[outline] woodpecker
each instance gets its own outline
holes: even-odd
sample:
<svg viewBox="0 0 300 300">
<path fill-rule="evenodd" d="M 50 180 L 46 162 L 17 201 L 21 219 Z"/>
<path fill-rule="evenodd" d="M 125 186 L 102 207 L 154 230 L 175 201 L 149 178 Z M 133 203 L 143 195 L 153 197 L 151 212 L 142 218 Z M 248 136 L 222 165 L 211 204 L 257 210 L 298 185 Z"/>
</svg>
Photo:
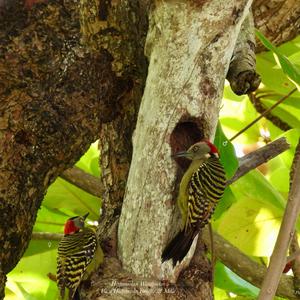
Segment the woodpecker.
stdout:
<svg viewBox="0 0 300 300">
<path fill-rule="evenodd" d="M 98 241 L 97 235 L 93 228 L 89 227 L 85 227 L 85 220 L 88 215 L 88 213 L 83 216 L 76 216 L 67 220 L 64 227 L 64 236 L 58 245 L 57 268 L 57 284 L 60 291 L 60 295 L 62 299 L 65 299 L 65 289 L 69 288 L 69 294 L 67 299 L 71 300 L 74 299 L 77 289 L 81 281 L 88 278 L 92 271 L 96 270 L 103 261 L 103 253 Z"/>
<path fill-rule="evenodd" d="M 199 232 L 209 221 L 214 211 L 217 204 L 222 197 L 226 186 L 226 177 L 224 168 L 219 159 L 219 153 L 217 147 L 207 140 L 203 140 L 191 146 L 187 151 L 177 153 L 172 157 L 184 157 L 192 161 L 191 162 L 180 183 L 179 192 L 177 199 L 177 203 L 181 212 L 182 220 L 181 230 L 167 246 L 162 254 L 162 261 L 172 259 L 175 266 L 177 261 L 181 262 L 188 252 L 195 237 Z"/>
</svg>

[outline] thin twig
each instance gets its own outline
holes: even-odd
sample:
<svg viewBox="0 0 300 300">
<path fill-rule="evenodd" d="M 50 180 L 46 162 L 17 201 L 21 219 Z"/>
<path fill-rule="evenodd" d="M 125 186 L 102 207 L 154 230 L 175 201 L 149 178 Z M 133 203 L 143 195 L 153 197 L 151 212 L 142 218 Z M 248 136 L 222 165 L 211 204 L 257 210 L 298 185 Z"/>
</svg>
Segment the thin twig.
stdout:
<svg viewBox="0 0 300 300">
<path fill-rule="evenodd" d="M 31 238 L 34 240 L 47 240 L 60 241 L 63 236 L 64 235 L 59 233 L 43 232 L 32 232 L 32 234 Z"/>
<path fill-rule="evenodd" d="M 246 155 L 239 159 L 239 167 L 233 177 L 227 181 L 227 185 L 229 185 L 253 169 L 275 157 L 281 153 L 287 150 L 290 146 L 284 137 L 282 137 Z"/>
<path fill-rule="evenodd" d="M 271 257 L 270 262 L 267 273 L 264 279 L 258 299 L 259 300 L 272 300 L 275 294 L 283 270 L 286 262 L 286 255 L 288 247 L 294 232 L 295 226 L 296 221 L 299 213 L 300 203 L 300 184 L 299 186 L 300 179 L 300 139 L 299 141 L 292 166 L 293 172 L 292 184 L 291 186 L 289 196 L 281 225 L 275 246 Z"/>
<path fill-rule="evenodd" d="M 265 110 L 263 114 L 262 114 L 245 127 L 240 131 L 232 137 L 228 140 L 230 141 L 234 141 L 233 140 L 244 132 L 248 129 L 253 125 L 267 114 L 273 110 L 276 107 L 290 96 L 295 92 L 297 91 L 297 88 L 296 88 L 292 90 L 291 90 L 288 94 L 284 96 L 276 102 L 276 103 L 266 110 Z"/>
<path fill-rule="evenodd" d="M 60 176 L 62 178 L 74 185 L 95 196 L 100 197 L 101 197 L 104 189 L 101 183 L 100 179 L 88 173 L 77 167 L 73 167 L 64 171 Z"/>
<path fill-rule="evenodd" d="M 214 287 L 215 279 L 215 272 L 216 256 L 214 246 L 214 234 L 213 229 L 211 223 L 209 223 L 208 226 L 210 242 L 210 252 L 211 256 L 212 274 L 212 288 Z M 213 294 L 213 291 L 212 292 Z"/>
</svg>

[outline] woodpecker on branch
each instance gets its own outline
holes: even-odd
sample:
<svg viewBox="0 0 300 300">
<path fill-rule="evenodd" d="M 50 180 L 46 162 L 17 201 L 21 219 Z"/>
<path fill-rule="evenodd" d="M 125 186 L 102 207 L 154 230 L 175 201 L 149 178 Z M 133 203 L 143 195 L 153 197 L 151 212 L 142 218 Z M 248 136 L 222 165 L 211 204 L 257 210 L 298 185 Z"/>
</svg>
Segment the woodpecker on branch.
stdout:
<svg viewBox="0 0 300 300">
<path fill-rule="evenodd" d="M 172 157 L 184 157 L 191 160 L 191 164 L 183 176 L 179 189 L 179 194 L 177 199 L 177 203 L 180 209 L 182 217 L 182 226 L 181 230 L 167 246 L 162 254 L 162 261 L 172 259 L 175 266 L 177 261 L 181 262 L 188 252 L 195 237 L 199 232 L 209 221 L 214 211 L 217 204 L 222 197 L 226 186 L 226 178 L 225 171 L 219 159 L 219 153 L 217 147 L 207 140 L 203 140 L 191 146 L 187 151 L 177 153 Z"/>
<path fill-rule="evenodd" d="M 82 280 L 86 280 L 93 271 L 97 269 L 103 260 L 103 253 L 98 241 L 97 235 L 93 228 L 89 227 L 85 227 L 85 220 L 88 215 L 88 212 L 86 215 L 73 217 L 67 220 L 64 227 L 64 236 L 58 245 L 57 268 L 57 284 L 60 291 L 60 295 L 62 299 L 65 299 L 65 289 L 69 288 L 69 294 L 67 299 L 71 300 L 74 299 L 78 286 Z"/>
</svg>

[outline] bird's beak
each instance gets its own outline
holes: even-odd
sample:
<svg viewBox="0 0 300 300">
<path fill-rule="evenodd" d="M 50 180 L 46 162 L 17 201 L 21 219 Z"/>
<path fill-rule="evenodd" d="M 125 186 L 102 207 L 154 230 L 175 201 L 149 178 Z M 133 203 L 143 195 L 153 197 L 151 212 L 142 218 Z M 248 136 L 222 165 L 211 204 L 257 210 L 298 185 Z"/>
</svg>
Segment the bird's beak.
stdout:
<svg viewBox="0 0 300 300">
<path fill-rule="evenodd" d="M 89 214 L 89 213 L 90 212 L 86 213 L 83 217 L 84 221 L 86 219 Z"/>
<path fill-rule="evenodd" d="M 183 157 L 189 157 L 189 152 L 185 151 L 180 151 L 182 152 L 178 152 L 174 154 L 171 156 L 172 158 Z"/>
</svg>

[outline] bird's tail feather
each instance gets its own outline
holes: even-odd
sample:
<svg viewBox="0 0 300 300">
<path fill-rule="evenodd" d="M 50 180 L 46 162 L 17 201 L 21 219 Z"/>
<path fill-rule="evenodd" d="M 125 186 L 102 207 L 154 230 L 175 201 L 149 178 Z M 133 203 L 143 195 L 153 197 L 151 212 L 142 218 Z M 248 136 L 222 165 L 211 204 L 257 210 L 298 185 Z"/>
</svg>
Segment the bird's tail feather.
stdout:
<svg viewBox="0 0 300 300">
<path fill-rule="evenodd" d="M 166 261 L 170 259 L 174 260 L 173 261 L 173 265 L 175 266 L 177 262 L 177 261 L 181 262 L 188 252 L 192 244 L 193 240 L 197 233 L 197 232 L 196 228 L 192 227 L 190 227 L 186 230 L 180 231 L 172 240 L 167 246 L 163 252 L 162 255 L 162 261 Z"/>
<path fill-rule="evenodd" d="M 77 288 L 75 293 L 73 297 L 73 300 L 80 300 L 80 295 L 78 289 L 79 288 Z"/>
<path fill-rule="evenodd" d="M 80 295 L 77 287 L 76 290 L 70 289 L 69 292 L 69 298 L 67 299 L 72 300 L 80 300 Z"/>
</svg>

